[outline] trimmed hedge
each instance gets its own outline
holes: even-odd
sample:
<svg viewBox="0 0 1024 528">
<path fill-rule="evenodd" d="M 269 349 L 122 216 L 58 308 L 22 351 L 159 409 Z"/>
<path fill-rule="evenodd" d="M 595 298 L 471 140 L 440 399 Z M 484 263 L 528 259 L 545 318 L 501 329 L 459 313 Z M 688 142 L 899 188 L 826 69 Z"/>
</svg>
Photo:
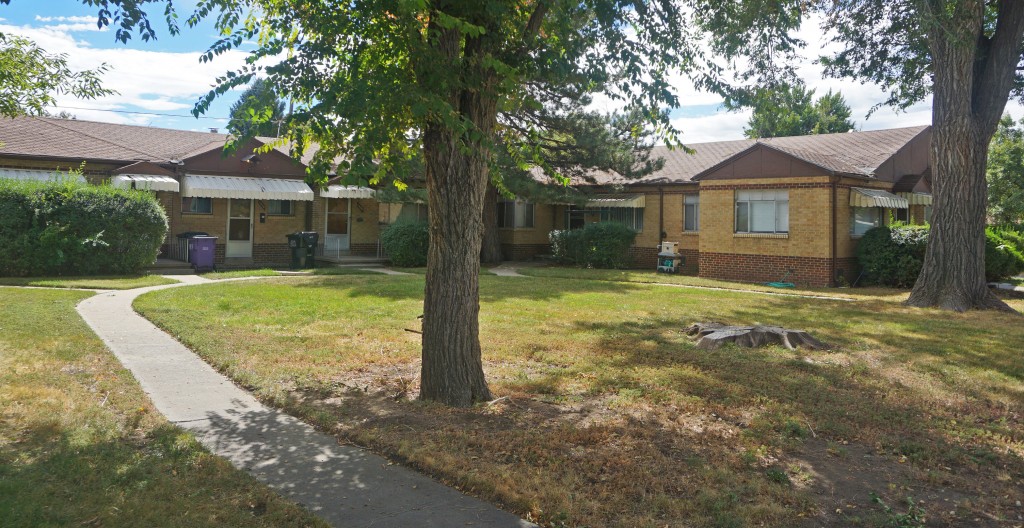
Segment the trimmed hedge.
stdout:
<svg viewBox="0 0 1024 528">
<path fill-rule="evenodd" d="M 398 222 L 385 227 L 381 232 L 380 239 L 384 250 L 393 265 L 404 267 L 417 267 L 426 265 L 429 242 L 429 230 L 426 222 Z"/>
<path fill-rule="evenodd" d="M 94 186 L 75 181 L 41 182 L 0 179 L 0 276 L 31 276 L 136 274 L 154 262 L 168 230 L 167 219 L 163 209 L 150 192 L 118 189 L 107 186 Z"/>
<path fill-rule="evenodd" d="M 867 283 L 904 288 L 912 287 L 922 267 L 928 238 L 929 226 L 896 225 L 872 228 L 862 237 L 857 247 L 858 261 Z M 986 233 L 985 268 L 986 280 L 995 281 L 1014 276 L 1024 270 L 1024 236 L 1014 230 L 987 228 Z"/>
<path fill-rule="evenodd" d="M 553 257 L 561 262 L 587 268 L 610 268 L 614 269 L 625 268 L 632 264 L 632 258 L 629 252 L 638 233 L 620 223 L 610 222 L 587 223 L 582 229 L 553 231 L 549 235 L 552 245 Z"/>
</svg>

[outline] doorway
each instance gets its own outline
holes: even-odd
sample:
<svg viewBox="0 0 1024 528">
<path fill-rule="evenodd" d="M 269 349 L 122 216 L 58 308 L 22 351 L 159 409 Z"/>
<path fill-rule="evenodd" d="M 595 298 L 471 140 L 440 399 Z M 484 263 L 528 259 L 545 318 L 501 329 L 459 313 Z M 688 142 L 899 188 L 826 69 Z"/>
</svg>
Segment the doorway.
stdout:
<svg viewBox="0 0 1024 528">
<path fill-rule="evenodd" d="M 228 219 L 227 238 L 225 250 L 225 256 L 229 258 L 252 258 L 253 221 L 253 200 L 228 199 Z"/>
<path fill-rule="evenodd" d="M 326 198 L 326 219 L 324 249 L 324 255 L 338 257 L 344 252 L 350 250 L 350 235 L 351 199 L 346 198 L 338 199 Z"/>
</svg>

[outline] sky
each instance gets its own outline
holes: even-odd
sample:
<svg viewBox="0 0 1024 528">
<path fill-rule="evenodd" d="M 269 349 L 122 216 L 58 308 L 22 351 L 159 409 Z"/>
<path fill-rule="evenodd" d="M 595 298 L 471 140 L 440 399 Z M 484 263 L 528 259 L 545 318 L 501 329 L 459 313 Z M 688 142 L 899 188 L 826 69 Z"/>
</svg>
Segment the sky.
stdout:
<svg viewBox="0 0 1024 528">
<path fill-rule="evenodd" d="M 191 130 L 225 129 L 229 108 L 241 92 L 237 90 L 218 97 L 202 119 L 193 118 L 189 112 L 198 99 L 212 88 L 216 77 L 242 65 L 251 44 L 217 57 L 211 63 L 199 63 L 199 57 L 219 35 L 209 21 L 196 28 L 183 28 L 181 34 L 173 36 L 166 31 L 161 12 L 151 19 L 159 39 L 149 42 L 134 38 L 127 45 L 115 42 L 113 30 L 97 28 L 95 10 L 82 4 L 81 0 L 11 0 L 10 5 L 0 5 L 0 33 L 18 34 L 30 38 L 48 52 L 67 54 L 70 67 L 77 69 L 91 69 L 105 63 L 110 68 L 103 76 L 104 85 L 119 94 L 92 100 L 80 100 L 67 96 L 59 96 L 55 112 L 66 111 L 81 119 Z M 817 55 L 831 47 L 814 23 L 806 23 L 799 36 L 808 43 L 798 71 L 807 84 L 820 95 L 831 89 L 842 93 L 852 110 L 852 117 L 858 129 L 869 130 L 929 124 L 931 117 L 930 99 L 899 113 L 882 107 L 867 118 L 871 107 L 885 98 L 877 86 L 860 84 L 846 79 L 823 79 L 821 67 L 813 62 Z M 671 113 L 673 121 L 686 143 L 741 139 L 750 111 L 729 112 L 722 109 L 720 96 L 697 91 L 682 74 L 673 79 L 682 106 Z M 1018 119 L 1024 116 L 1024 107 L 1011 101 L 1006 111 Z M 610 101 L 597 96 L 594 107 L 604 110 L 615 109 Z M 176 2 L 182 18 L 189 14 L 186 2 Z"/>
</svg>

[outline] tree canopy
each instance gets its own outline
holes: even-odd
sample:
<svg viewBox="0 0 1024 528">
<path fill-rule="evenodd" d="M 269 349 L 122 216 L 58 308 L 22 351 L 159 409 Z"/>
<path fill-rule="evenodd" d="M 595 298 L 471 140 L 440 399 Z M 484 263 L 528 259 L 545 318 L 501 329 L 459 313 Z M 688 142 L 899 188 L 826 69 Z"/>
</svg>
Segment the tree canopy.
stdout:
<svg viewBox="0 0 1024 528">
<path fill-rule="evenodd" d="M 847 132 L 854 129 L 855 125 L 850 119 L 851 111 L 841 93 L 828 92 L 815 100 L 815 90 L 806 88 L 803 84 L 785 84 L 776 88 L 759 90 L 751 105 L 753 112 L 744 131 L 747 138 L 763 138 Z"/>
<path fill-rule="evenodd" d="M 69 94 L 79 98 L 91 99 L 115 93 L 102 87 L 100 76 L 108 69 L 105 65 L 93 70 L 74 71 L 68 66 L 66 54 L 49 54 L 30 40 L 23 37 L 0 33 L 0 117 L 13 117 L 21 115 L 45 115 L 50 107 L 56 104 L 56 95 Z"/>
<path fill-rule="evenodd" d="M 1024 224 L 1024 119 L 1016 122 L 1007 114 L 1001 120 L 990 146 L 987 172 L 989 188 L 988 212 L 994 223 L 1019 225 Z"/>
<path fill-rule="evenodd" d="M 277 137 L 282 130 L 286 130 L 285 102 L 279 98 L 274 88 L 262 78 L 256 78 L 242 93 L 237 101 L 230 106 L 228 129 L 233 135 L 246 138 L 258 136 L 269 137 Z"/>
</svg>

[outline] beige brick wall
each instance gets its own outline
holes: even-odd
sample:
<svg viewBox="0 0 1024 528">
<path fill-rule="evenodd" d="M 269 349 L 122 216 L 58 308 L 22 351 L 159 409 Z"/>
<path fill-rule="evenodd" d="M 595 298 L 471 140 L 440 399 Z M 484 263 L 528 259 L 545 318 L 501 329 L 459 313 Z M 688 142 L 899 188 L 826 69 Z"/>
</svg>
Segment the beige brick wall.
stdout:
<svg viewBox="0 0 1024 528">
<path fill-rule="evenodd" d="M 654 228 L 649 236 L 643 240 L 642 244 L 638 236 L 638 245 L 650 245 L 656 246 L 663 241 L 678 242 L 681 250 L 695 251 L 699 250 L 700 232 L 684 232 L 683 228 L 684 214 L 684 199 L 687 194 L 698 194 L 695 186 L 685 191 L 670 187 L 666 188 L 664 196 L 664 230 L 666 234 L 663 240 L 654 240 L 657 236 L 657 215 L 655 219 Z M 656 214 L 659 204 L 659 197 L 657 192 L 646 193 L 646 203 L 648 208 L 653 208 Z M 703 209 L 703 203 L 699 208 Z"/>
<path fill-rule="evenodd" d="M 381 228 L 380 221 L 386 220 L 389 204 L 381 204 L 374 199 L 352 199 L 350 203 L 350 246 L 361 245 L 377 245 Z M 326 213 L 327 199 L 318 197 L 312 204 L 313 209 L 312 222 L 312 230 L 318 232 L 323 237 L 326 231 Z M 399 209 L 398 204 L 391 204 L 391 210 L 397 215 Z"/>
<path fill-rule="evenodd" d="M 502 244 L 515 244 L 542 245 L 550 243 L 549 235 L 552 230 L 561 228 L 564 221 L 565 207 L 561 206 L 548 204 L 535 204 L 534 211 L 534 228 L 499 228 L 499 239 Z"/>
<path fill-rule="evenodd" d="M 713 181 L 701 182 L 701 198 L 700 223 L 701 233 L 699 247 L 700 251 L 734 254 L 758 254 L 803 257 L 829 257 L 831 240 L 830 189 L 826 187 L 795 187 L 801 185 L 828 184 L 829 177 L 823 177 Z M 735 203 L 736 187 L 742 187 L 748 185 L 766 186 L 789 190 L 789 235 L 756 236 L 735 234 Z"/>
<path fill-rule="evenodd" d="M 162 192 L 157 194 L 168 213 L 170 226 L 169 238 L 173 239 L 178 233 L 189 231 L 203 231 L 219 238 L 218 244 L 226 241 L 228 199 L 212 199 L 212 214 L 181 213 L 181 199 L 179 194 Z M 296 201 L 292 202 L 293 214 L 284 216 L 267 215 L 265 223 L 259 223 L 260 213 L 265 213 L 265 201 L 256 200 L 254 204 L 253 217 L 253 244 L 287 244 L 286 235 L 294 232 L 303 230 L 305 221 L 304 216 L 306 202 Z"/>
<path fill-rule="evenodd" d="M 353 199 L 351 205 L 351 223 L 350 231 L 352 244 L 376 244 L 378 240 L 380 232 L 380 226 L 378 220 L 380 203 L 373 199 Z M 313 229 L 319 231 L 323 232 L 323 227 Z"/>
</svg>

